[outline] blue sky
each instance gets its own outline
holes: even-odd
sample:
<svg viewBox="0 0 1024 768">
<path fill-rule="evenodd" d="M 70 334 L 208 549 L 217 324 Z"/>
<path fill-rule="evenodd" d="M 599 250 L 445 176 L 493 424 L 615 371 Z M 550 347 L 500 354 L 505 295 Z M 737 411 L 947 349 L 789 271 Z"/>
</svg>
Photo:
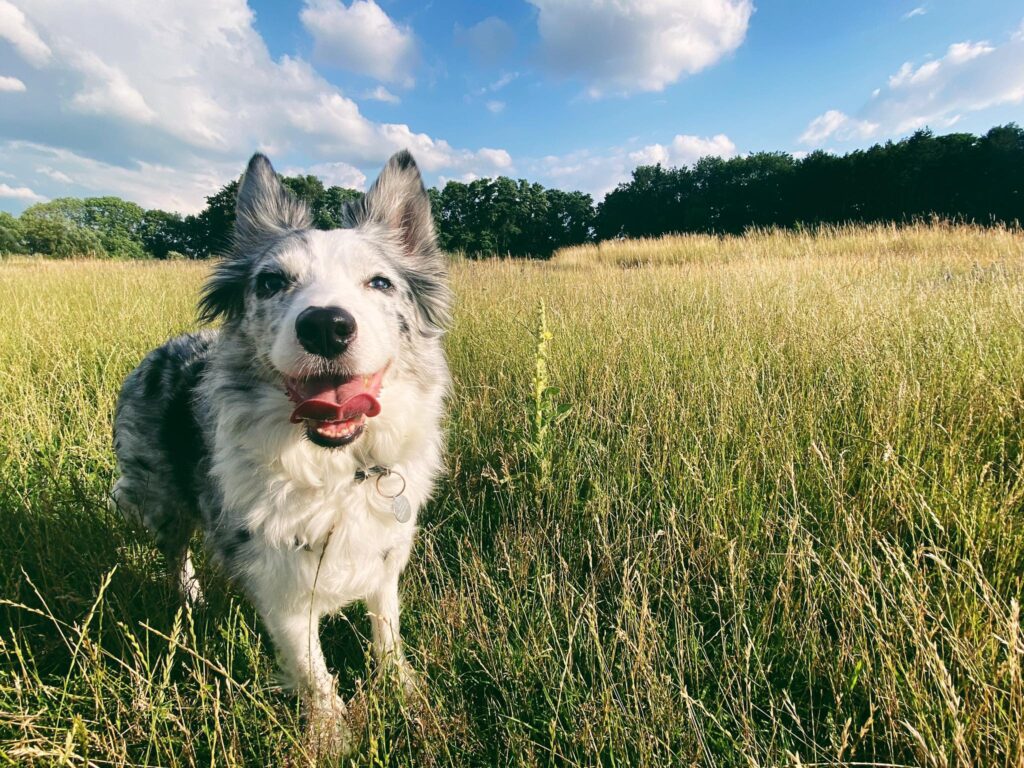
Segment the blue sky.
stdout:
<svg viewBox="0 0 1024 768">
<path fill-rule="evenodd" d="M 0 209 L 17 212 L 33 202 L 68 195 L 116 194 L 148 206 L 193 213 L 222 184 L 239 173 L 251 151 L 262 149 L 285 173 L 314 172 L 330 183 L 365 188 L 389 154 L 406 146 L 417 156 L 429 184 L 502 174 L 602 195 L 643 163 L 689 164 L 705 153 L 727 156 L 762 150 L 842 152 L 906 134 L 918 127 L 981 132 L 996 124 L 1024 120 L 1024 10 L 1020 2 L 923 0 L 876 2 L 709 0 L 505 0 L 491 3 L 390 0 L 149 0 L 0 0 Z"/>
</svg>

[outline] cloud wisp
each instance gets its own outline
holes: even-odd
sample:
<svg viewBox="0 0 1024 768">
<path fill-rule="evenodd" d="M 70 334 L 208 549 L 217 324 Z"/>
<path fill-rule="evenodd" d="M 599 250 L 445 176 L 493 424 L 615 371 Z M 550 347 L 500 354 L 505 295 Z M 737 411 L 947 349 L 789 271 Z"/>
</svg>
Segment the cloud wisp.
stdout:
<svg viewBox="0 0 1024 768">
<path fill-rule="evenodd" d="M 1016 33 L 1000 45 L 985 41 L 965 41 L 951 44 L 942 57 L 918 63 L 907 61 L 890 77 L 885 85 L 875 90 L 870 99 L 852 116 L 835 108 L 813 119 L 800 137 L 801 144 L 817 147 L 833 141 L 842 142 L 896 136 L 927 126 L 946 128 L 956 124 L 963 115 L 1001 105 L 1024 103 L 1024 35 Z"/>
</svg>

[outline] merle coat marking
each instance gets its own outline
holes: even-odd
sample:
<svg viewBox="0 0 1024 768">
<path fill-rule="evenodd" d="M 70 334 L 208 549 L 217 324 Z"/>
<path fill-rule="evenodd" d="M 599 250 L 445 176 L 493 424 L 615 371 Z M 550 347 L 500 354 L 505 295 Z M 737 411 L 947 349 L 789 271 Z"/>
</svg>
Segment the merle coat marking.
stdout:
<svg viewBox="0 0 1024 768">
<path fill-rule="evenodd" d="M 252 599 L 272 636 L 285 671 L 315 712 L 344 712 L 319 646 L 318 619 L 354 601 L 364 601 L 370 614 L 376 655 L 393 657 L 404 682 L 414 679 L 401 650 L 397 584 L 412 549 L 417 512 L 428 497 L 442 464 L 441 410 L 449 379 L 440 341 L 449 309 L 446 264 L 436 245 L 428 199 L 413 157 L 403 151 L 391 158 L 367 196 L 348 210 L 347 228 L 326 232 L 311 229 L 308 210 L 284 190 L 266 157 L 255 155 L 239 186 L 234 247 L 209 277 L 199 307 L 204 320 L 223 319 L 222 328 L 178 337 L 150 353 L 125 381 L 116 410 L 115 445 L 121 475 L 111 494 L 123 513 L 143 522 L 168 560 L 181 566 L 181 585 L 190 599 L 202 597 L 187 550 L 194 530 L 202 529 L 208 549 Z M 353 381 L 383 370 L 378 415 L 331 424 L 289 420 L 296 403 L 289 399 L 288 386 L 324 376 Z M 357 332 L 344 340 L 344 352 L 332 358 L 309 351 L 297 337 L 296 317 L 310 307 L 342 308 L 356 320 Z M 375 466 L 392 467 L 404 477 L 414 519 L 401 524 L 372 481 L 357 482 L 356 471 Z"/>
</svg>

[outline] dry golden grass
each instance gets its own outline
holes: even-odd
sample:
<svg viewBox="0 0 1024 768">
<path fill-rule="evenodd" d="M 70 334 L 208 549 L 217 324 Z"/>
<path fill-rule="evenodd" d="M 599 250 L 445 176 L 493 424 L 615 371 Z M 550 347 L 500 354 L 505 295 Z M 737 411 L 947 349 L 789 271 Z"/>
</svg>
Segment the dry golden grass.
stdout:
<svg viewBox="0 0 1024 768">
<path fill-rule="evenodd" d="M 424 519 L 419 545 L 403 583 L 406 632 L 414 661 L 429 683 L 426 704 L 414 714 L 396 702 L 389 679 L 362 679 L 367 626 L 358 607 L 324 629 L 330 660 L 359 702 L 362 743 L 355 764 L 526 765 L 803 765 L 1024 766 L 1024 641 L 1020 613 L 1024 552 L 1024 242 L 1017 232 L 915 227 L 627 243 L 564 252 L 551 263 L 463 262 L 453 270 L 458 304 L 448 347 L 456 382 L 449 421 L 450 472 Z M 111 476 L 110 417 L 119 380 L 150 346 L 193 325 L 193 304 L 205 267 L 192 265 L 0 263 L 0 521 L 0 761 L 44 765 L 279 765 L 303 763 L 302 737 L 292 698 L 274 691 L 271 658 L 252 609 L 202 563 L 211 605 L 199 616 L 179 616 L 159 559 L 143 538 L 103 511 Z M 544 302 L 549 340 L 538 345 L 538 305 Z"/>
<path fill-rule="evenodd" d="M 816 230 L 752 230 L 741 236 L 673 235 L 648 239 L 612 240 L 562 249 L 554 257 L 554 262 L 563 265 L 606 265 L 622 267 L 718 263 L 737 261 L 784 259 L 804 257 L 819 258 L 848 257 L 858 259 L 891 256 L 906 257 L 999 259 L 1011 254 L 1019 255 L 1024 247 L 1019 230 L 943 224 L 916 224 L 911 226 L 883 225 L 861 226 L 826 226 Z"/>
</svg>

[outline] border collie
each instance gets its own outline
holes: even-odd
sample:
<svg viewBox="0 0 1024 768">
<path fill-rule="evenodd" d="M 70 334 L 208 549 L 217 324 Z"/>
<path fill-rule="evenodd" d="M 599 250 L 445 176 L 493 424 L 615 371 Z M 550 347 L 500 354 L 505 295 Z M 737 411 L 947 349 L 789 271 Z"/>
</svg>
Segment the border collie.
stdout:
<svg viewBox="0 0 1024 768">
<path fill-rule="evenodd" d="M 313 229 L 308 208 L 285 190 L 267 158 L 256 153 L 239 183 L 233 246 L 209 276 L 198 307 L 203 321 L 223 320 L 220 328 L 177 337 L 151 352 L 125 380 L 115 412 L 114 440 L 120 475 L 112 491 L 113 502 L 127 516 L 144 524 L 176 572 L 187 600 L 202 599 L 188 547 L 195 530 L 202 529 L 208 551 L 254 602 L 271 636 L 288 682 L 298 689 L 313 723 L 328 723 L 333 737 L 347 743 L 345 708 L 321 651 L 318 628 L 321 617 L 363 600 L 371 620 L 375 656 L 393 659 L 403 686 L 414 686 L 415 676 L 403 654 L 400 640 L 398 581 L 412 550 L 418 513 L 442 467 L 442 411 L 449 378 L 441 341 L 450 305 L 446 261 L 437 246 L 428 197 L 413 157 L 403 150 L 391 158 L 366 196 L 346 209 L 346 227 L 328 232 Z"/>
</svg>

